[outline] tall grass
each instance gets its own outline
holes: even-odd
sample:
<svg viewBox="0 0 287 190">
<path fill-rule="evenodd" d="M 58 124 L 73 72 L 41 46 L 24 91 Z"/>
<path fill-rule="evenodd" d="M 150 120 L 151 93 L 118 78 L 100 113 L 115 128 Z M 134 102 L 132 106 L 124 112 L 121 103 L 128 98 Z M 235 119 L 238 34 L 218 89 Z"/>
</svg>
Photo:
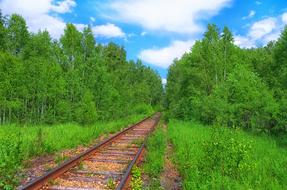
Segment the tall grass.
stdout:
<svg viewBox="0 0 287 190">
<path fill-rule="evenodd" d="M 287 189 L 287 150 L 278 146 L 276 142 L 273 138 L 266 136 L 255 136 L 242 131 L 239 129 L 230 129 L 218 127 L 207 127 L 196 123 L 171 120 L 169 124 L 168 135 L 174 145 L 174 160 L 178 167 L 183 179 L 183 188 L 187 190 L 192 189 Z"/>
<path fill-rule="evenodd" d="M 113 133 L 125 127 L 129 124 L 135 123 L 144 117 L 144 115 L 136 115 L 128 118 L 110 122 L 99 122 L 89 126 L 82 126 L 75 124 L 68 124 L 48 126 L 30 126 L 6 125 L 0 126 L 0 189 L 13 189 L 18 182 L 16 172 L 23 167 L 23 161 L 39 155 L 54 153 L 55 152 L 66 149 L 73 148 L 79 145 L 87 145 L 102 134 Z"/>
<path fill-rule="evenodd" d="M 160 189 L 160 176 L 164 168 L 164 156 L 166 149 L 167 145 L 167 141 L 166 134 L 163 129 L 160 125 L 150 137 L 148 138 L 146 147 L 147 151 L 145 159 L 146 159 L 143 168 L 144 172 L 149 178 L 149 185 L 148 183 L 146 189 L 152 189 L 150 190 L 156 189 Z"/>
</svg>

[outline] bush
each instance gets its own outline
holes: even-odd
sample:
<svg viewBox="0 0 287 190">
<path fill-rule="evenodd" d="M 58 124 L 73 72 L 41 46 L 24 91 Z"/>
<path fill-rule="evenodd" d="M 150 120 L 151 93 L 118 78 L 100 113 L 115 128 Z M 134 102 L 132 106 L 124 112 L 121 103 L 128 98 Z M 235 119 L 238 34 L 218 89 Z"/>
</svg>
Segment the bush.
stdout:
<svg viewBox="0 0 287 190">
<path fill-rule="evenodd" d="M 268 90 L 266 86 L 257 75 L 244 66 L 238 65 L 234 70 L 229 76 L 226 82 L 216 88 L 214 92 L 210 98 L 212 101 L 207 101 L 209 106 L 208 110 L 214 115 L 214 119 L 221 125 L 226 125 L 230 127 L 237 126 L 247 128 L 251 128 L 260 131 L 266 132 L 270 132 L 276 124 L 277 115 L 279 111 L 279 107 L 272 95 Z"/>
<path fill-rule="evenodd" d="M 137 104 L 139 105 L 135 106 L 134 111 L 135 114 L 144 114 L 144 115 L 148 114 L 148 115 L 153 113 L 154 111 L 152 106 L 147 104 Z"/>
<path fill-rule="evenodd" d="M 250 158 L 251 142 L 245 142 L 238 138 L 236 130 L 230 130 L 220 127 L 213 127 L 213 132 L 212 130 L 211 138 L 207 140 L 202 143 L 203 156 L 199 163 L 199 167 L 201 175 L 206 176 L 210 176 L 210 174 L 217 172 L 222 176 L 227 176 L 236 179 L 243 177 L 246 173 L 250 172 L 253 167 L 252 163 L 250 163 L 249 158 Z"/>
<path fill-rule="evenodd" d="M 15 171 L 19 169 L 21 165 L 22 160 L 24 159 L 23 157 L 23 153 L 21 148 L 22 144 L 21 134 L 19 133 L 17 134 L 8 135 L 1 137 L 0 138 L 0 174 L 1 172 L 0 179 L 0 189 L 6 189 L 4 190 L 13 189 L 13 186 L 17 184 L 18 182 L 18 177 L 15 176 Z"/>
</svg>

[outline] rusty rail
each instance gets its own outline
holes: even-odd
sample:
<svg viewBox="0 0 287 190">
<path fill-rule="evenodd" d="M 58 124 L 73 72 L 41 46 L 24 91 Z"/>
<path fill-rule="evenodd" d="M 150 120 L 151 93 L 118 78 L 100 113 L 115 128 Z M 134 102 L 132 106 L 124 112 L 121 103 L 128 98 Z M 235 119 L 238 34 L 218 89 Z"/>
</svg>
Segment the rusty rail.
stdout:
<svg viewBox="0 0 287 190">
<path fill-rule="evenodd" d="M 33 190 L 42 188 L 45 185 L 51 180 L 52 180 L 60 176 L 72 168 L 80 164 L 81 161 L 87 159 L 99 149 L 112 142 L 122 135 L 133 129 L 137 126 L 151 118 L 155 116 L 157 114 L 155 114 L 151 116 L 146 118 L 127 128 L 116 134 L 104 141 L 94 146 L 82 153 L 69 160 L 66 161 L 50 171 L 43 175 L 33 180 L 20 188 L 20 190 Z M 132 168 L 138 159 L 144 148 L 145 144 L 146 136 L 145 139 L 141 146 L 137 152 L 136 156 L 133 159 L 129 165 L 116 189 L 119 190 L 123 188 L 128 179 Z M 156 126 L 159 120 L 159 116 L 155 122 L 153 128 Z"/>
</svg>

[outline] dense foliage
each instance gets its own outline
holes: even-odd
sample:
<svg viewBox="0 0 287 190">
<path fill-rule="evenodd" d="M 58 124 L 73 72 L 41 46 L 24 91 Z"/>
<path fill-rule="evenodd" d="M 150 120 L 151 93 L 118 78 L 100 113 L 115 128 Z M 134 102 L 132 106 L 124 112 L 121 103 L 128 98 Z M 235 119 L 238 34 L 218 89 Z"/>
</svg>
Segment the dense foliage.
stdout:
<svg viewBox="0 0 287 190">
<path fill-rule="evenodd" d="M 277 42 L 270 42 L 266 47 L 247 49 L 242 49 L 234 45 L 232 33 L 225 27 L 222 32 L 214 25 L 209 25 L 202 40 L 196 42 L 190 53 L 186 53 L 181 59 L 175 60 L 169 69 L 166 91 L 167 95 L 167 99 L 168 117 L 189 120 L 197 120 L 207 124 L 218 124 L 231 127 L 236 126 L 254 130 L 275 133 L 285 133 L 287 130 L 287 37 L 287 27 L 285 28 Z"/>
<path fill-rule="evenodd" d="M 135 62 L 126 60 L 126 53 L 124 49 L 113 43 L 104 46 L 96 43 L 90 27 L 86 27 L 81 33 L 73 24 L 67 24 L 64 33 L 58 41 L 52 39 L 47 31 L 40 31 L 36 34 L 28 32 L 27 26 L 25 21 L 21 16 L 14 14 L 4 18 L 0 13 L 0 123 L 19 122 L 47 123 L 66 122 L 70 122 L 74 121 L 83 124 L 89 124 L 99 120 L 113 119 L 135 113 L 143 113 L 147 112 L 154 107 L 159 104 L 163 90 L 160 77 L 151 69 L 145 66 L 139 61 Z"/>
</svg>

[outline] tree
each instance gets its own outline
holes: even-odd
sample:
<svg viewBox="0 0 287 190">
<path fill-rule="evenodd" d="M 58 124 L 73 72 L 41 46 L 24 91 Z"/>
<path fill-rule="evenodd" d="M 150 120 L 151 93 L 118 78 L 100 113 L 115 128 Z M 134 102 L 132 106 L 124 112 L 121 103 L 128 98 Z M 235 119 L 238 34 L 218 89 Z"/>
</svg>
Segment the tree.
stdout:
<svg viewBox="0 0 287 190">
<path fill-rule="evenodd" d="M 27 27 L 26 22 L 22 16 L 16 14 L 12 14 L 9 18 L 8 20 L 7 37 L 7 45 L 9 52 L 10 52 L 14 55 L 19 55 L 23 50 L 29 39 L 29 33 Z"/>
<path fill-rule="evenodd" d="M 67 64 L 69 68 L 74 69 L 76 63 L 80 61 L 78 60 L 76 60 L 80 58 L 80 54 L 83 52 L 82 49 L 81 43 L 82 35 L 76 28 L 73 24 L 67 24 L 63 35 L 60 39 L 60 41 L 62 45 L 65 56 L 67 56 Z"/>
<path fill-rule="evenodd" d="M 0 123 L 5 123 L 10 121 L 14 119 L 18 119 L 19 114 L 21 109 L 22 103 L 21 99 L 22 91 L 23 79 L 22 81 L 23 71 L 23 66 L 20 62 L 18 58 L 16 58 L 9 54 L 0 52 Z"/>
<path fill-rule="evenodd" d="M 5 27 L 5 19 L 3 15 L 2 16 L 1 8 L 0 11 L 0 50 L 2 51 L 6 49 L 7 37 L 7 29 Z"/>
<path fill-rule="evenodd" d="M 88 60 L 86 59 L 90 57 L 91 57 L 93 52 L 95 49 L 95 45 L 96 43 L 93 35 L 92 30 L 90 26 L 89 26 L 85 28 L 84 27 L 82 38 L 82 43 L 84 55 L 84 61 Z"/>
<path fill-rule="evenodd" d="M 93 94 L 88 90 L 84 93 L 82 100 L 78 103 L 75 114 L 76 121 L 77 121 L 82 124 L 90 124 L 94 123 L 97 119 L 97 115 L 96 106 L 94 100 Z"/>
<path fill-rule="evenodd" d="M 230 69 L 230 65 L 232 62 L 231 58 L 232 54 L 233 44 L 233 36 L 230 30 L 226 27 L 224 27 L 222 36 L 221 37 L 222 48 L 223 54 L 223 80 L 225 81 L 227 77 L 227 73 Z"/>
</svg>

